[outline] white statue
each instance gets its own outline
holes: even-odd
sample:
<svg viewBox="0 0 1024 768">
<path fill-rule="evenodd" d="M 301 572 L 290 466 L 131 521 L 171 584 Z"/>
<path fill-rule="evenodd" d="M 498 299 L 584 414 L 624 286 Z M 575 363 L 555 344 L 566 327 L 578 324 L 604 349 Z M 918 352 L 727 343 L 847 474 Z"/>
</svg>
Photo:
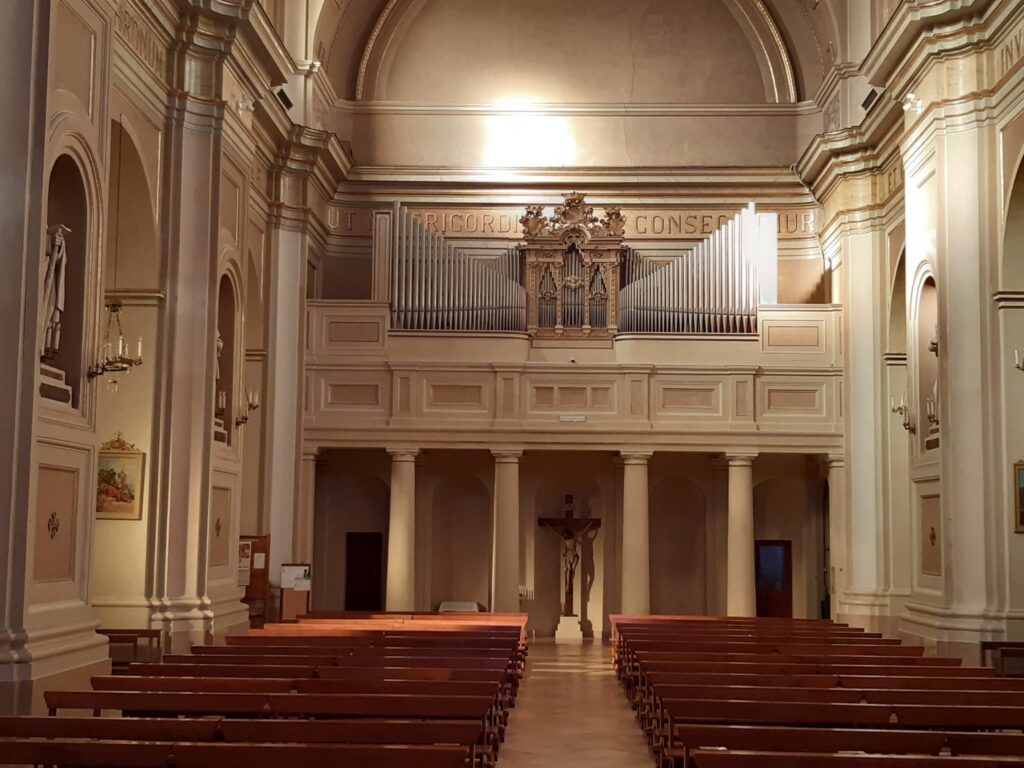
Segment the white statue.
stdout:
<svg viewBox="0 0 1024 768">
<path fill-rule="evenodd" d="M 43 282 L 43 318 L 41 348 L 41 354 L 44 359 L 51 359 L 60 349 L 61 319 L 65 304 L 65 292 L 67 257 L 64 233 L 71 233 L 70 229 L 61 223 L 48 230 L 48 240 L 46 258 L 46 267 Z"/>
<path fill-rule="evenodd" d="M 216 362 L 215 360 L 216 368 L 215 379 L 218 383 L 221 378 L 221 373 L 220 362 L 225 344 L 220 332 L 218 328 L 217 332 L 216 343 Z"/>
</svg>

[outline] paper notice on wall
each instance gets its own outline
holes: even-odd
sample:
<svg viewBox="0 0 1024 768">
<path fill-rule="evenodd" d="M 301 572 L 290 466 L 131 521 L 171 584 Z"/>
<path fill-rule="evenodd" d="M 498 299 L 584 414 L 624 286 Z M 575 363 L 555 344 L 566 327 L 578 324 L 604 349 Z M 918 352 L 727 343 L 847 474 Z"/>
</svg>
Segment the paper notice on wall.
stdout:
<svg viewBox="0 0 1024 768">
<path fill-rule="evenodd" d="M 238 569 L 238 586 L 249 586 L 251 579 L 252 553 L 252 541 L 240 541 L 239 546 Z"/>
<path fill-rule="evenodd" d="M 307 564 L 287 564 L 282 565 L 281 576 L 281 589 L 292 589 L 296 591 L 311 591 L 311 567 Z"/>
<path fill-rule="evenodd" d="M 262 552 L 258 552 L 253 555 L 252 569 L 257 570 L 262 570 L 266 568 L 266 554 Z"/>
</svg>

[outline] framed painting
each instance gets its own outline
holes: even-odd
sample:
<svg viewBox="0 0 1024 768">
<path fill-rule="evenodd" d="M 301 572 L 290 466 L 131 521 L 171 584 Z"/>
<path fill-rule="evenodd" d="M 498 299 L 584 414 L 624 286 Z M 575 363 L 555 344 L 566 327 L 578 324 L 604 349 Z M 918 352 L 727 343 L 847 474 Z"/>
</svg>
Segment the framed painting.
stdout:
<svg viewBox="0 0 1024 768">
<path fill-rule="evenodd" d="M 126 442 L 119 432 L 115 439 L 102 444 L 98 457 L 96 504 L 96 519 L 140 520 L 142 515 L 142 505 L 145 463 L 145 453 L 136 449 L 134 444 Z"/>
<path fill-rule="evenodd" d="M 1013 473 L 1013 483 L 1015 519 L 1015 531 L 1018 533 L 1024 533 L 1024 461 L 1019 461 L 1014 464 Z"/>
</svg>

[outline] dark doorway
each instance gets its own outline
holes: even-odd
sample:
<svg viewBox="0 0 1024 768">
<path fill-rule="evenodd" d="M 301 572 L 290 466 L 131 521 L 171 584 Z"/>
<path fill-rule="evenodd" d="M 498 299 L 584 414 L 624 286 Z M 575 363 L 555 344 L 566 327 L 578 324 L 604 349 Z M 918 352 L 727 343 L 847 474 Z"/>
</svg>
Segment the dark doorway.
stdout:
<svg viewBox="0 0 1024 768">
<path fill-rule="evenodd" d="M 383 611 L 382 589 L 383 571 L 383 534 L 379 532 L 347 532 L 346 540 L 345 611 Z"/>
<path fill-rule="evenodd" d="M 756 542 L 756 599 L 757 617 L 792 617 L 793 594 L 792 589 L 791 541 L 762 540 Z"/>
</svg>

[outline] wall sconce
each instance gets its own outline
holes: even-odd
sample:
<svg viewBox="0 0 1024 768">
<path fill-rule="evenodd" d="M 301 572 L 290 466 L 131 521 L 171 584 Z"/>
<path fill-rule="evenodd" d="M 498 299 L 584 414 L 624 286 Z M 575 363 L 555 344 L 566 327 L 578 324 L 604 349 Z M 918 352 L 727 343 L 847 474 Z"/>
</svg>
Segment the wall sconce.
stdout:
<svg viewBox="0 0 1024 768">
<path fill-rule="evenodd" d="M 926 415 L 929 423 L 937 427 L 939 426 L 939 419 L 937 415 L 934 399 L 928 398 L 925 403 L 926 407 Z"/>
<path fill-rule="evenodd" d="M 908 92 L 904 98 L 902 106 L 904 111 L 909 112 L 913 112 L 919 116 L 923 111 L 923 100 L 913 92 Z"/>
<path fill-rule="evenodd" d="M 1015 360 L 1014 367 L 1020 371 L 1024 372 L 1024 361 L 1021 357 L 1020 350 L 1015 348 L 1014 352 L 1014 356 Z"/>
<path fill-rule="evenodd" d="M 892 413 L 901 416 L 903 420 L 901 426 L 909 433 L 914 434 L 916 430 L 910 418 L 909 410 L 906 404 L 906 397 L 904 393 L 898 406 L 893 396 L 890 399 L 890 409 Z"/>
<path fill-rule="evenodd" d="M 249 413 L 258 409 L 260 405 L 259 392 L 252 390 L 245 391 L 244 401 L 240 403 L 239 414 L 235 421 L 236 426 L 240 426 L 248 422 L 249 418 Z"/>
</svg>

